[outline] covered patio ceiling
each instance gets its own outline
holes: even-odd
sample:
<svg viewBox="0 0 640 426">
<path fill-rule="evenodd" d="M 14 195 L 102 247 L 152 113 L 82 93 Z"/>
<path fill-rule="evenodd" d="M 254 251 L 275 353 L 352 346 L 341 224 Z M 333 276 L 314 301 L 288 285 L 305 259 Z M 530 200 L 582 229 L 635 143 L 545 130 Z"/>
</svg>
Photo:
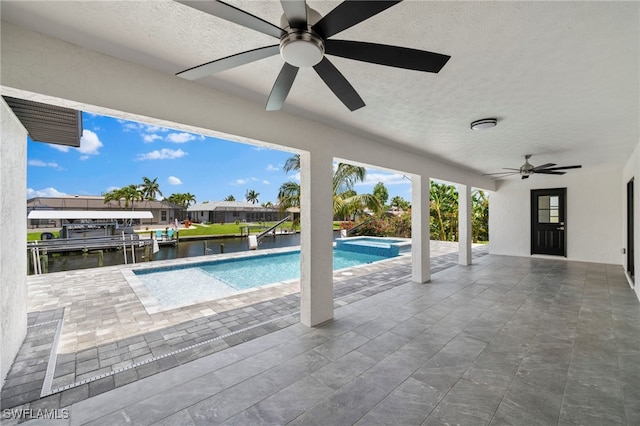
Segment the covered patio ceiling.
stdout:
<svg viewBox="0 0 640 426">
<path fill-rule="evenodd" d="M 451 55 L 451 59 L 438 74 L 398 69 L 336 57 L 328 57 L 361 95 L 367 106 L 352 113 L 339 101 L 311 68 L 301 69 L 283 107 L 283 111 L 466 168 L 480 174 L 500 171 L 504 167 L 520 167 L 523 154 L 533 154 L 532 163 L 582 164 L 584 168 L 604 162 L 623 165 L 640 138 L 639 111 L 640 47 L 639 2 L 443 2 L 405 1 L 333 37 L 409 47 Z M 247 50 L 277 43 L 277 39 L 206 14 L 174 1 L 90 1 L 46 2 L 2 1 L 2 20 L 171 75 L 199 64 Z M 284 61 L 278 55 L 192 82 L 235 94 L 264 105 Z M 283 11 L 279 1 L 229 1 L 229 3 L 277 25 Z M 483 131 L 471 131 L 469 123 L 489 116 L 499 119 L 497 127 Z M 308 0 L 308 5 L 324 16 L 341 2 Z"/>
</svg>

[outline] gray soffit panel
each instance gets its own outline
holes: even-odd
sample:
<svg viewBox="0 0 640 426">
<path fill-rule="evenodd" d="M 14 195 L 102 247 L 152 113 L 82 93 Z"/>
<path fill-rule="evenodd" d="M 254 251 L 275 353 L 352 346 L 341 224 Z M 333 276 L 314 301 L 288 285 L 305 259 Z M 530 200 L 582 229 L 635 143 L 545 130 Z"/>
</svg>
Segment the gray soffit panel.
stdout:
<svg viewBox="0 0 640 426">
<path fill-rule="evenodd" d="M 80 147 L 80 139 L 82 135 L 82 112 L 76 110 L 12 97 L 4 96 L 4 99 L 25 128 L 34 141 L 76 147 Z"/>
</svg>

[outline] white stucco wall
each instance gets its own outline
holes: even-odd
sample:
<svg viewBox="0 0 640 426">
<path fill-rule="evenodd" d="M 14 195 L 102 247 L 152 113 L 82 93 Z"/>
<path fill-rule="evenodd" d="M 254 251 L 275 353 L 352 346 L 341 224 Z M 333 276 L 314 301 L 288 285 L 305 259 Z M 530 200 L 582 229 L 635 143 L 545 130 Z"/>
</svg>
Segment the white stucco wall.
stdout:
<svg viewBox="0 0 640 426">
<path fill-rule="evenodd" d="M 620 231 L 622 240 L 625 247 L 627 247 L 627 208 L 626 185 L 632 179 L 634 179 L 634 262 L 636 273 L 636 284 L 638 279 L 638 272 L 640 265 L 640 143 L 636 147 L 622 171 L 622 176 L 620 184 L 623 189 L 622 225 Z M 635 285 L 634 289 L 640 301 L 640 286 Z M 623 265 L 626 272 L 627 269 L 627 258 L 625 254 L 623 257 Z"/>
<path fill-rule="evenodd" d="M 2 238 L 0 238 L 0 382 L 3 383 L 14 359 L 26 335 L 27 327 L 26 240 L 25 236 L 26 226 L 26 143 L 27 133 L 5 102 L 0 97 L 0 114 L 1 118 L 0 137 L 0 210 L 2 214 Z"/>
<path fill-rule="evenodd" d="M 525 181 L 517 178 L 506 179 L 499 183 L 496 192 L 491 194 L 490 203 L 490 253 L 497 254 L 523 256 L 530 256 L 530 189 L 558 188 L 567 187 L 567 209 L 566 213 L 567 233 L 567 259 L 572 260 L 618 264 L 622 264 L 624 255 L 620 253 L 624 245 L 620 230 L 622 226 L 624 188 L 620 183 L 622 179 L 621 168 L 614 166 L 590 166 L 580 169 L 568 171 L 566 175 L 560 176 L 535 175 Z"/>
</svg>

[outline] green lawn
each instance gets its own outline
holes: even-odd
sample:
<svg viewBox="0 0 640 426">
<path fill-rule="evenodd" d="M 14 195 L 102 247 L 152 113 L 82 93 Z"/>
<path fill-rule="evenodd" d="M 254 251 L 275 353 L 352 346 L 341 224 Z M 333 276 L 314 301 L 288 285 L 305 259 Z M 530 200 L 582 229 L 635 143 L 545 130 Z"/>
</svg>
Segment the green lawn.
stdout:
<svg viewBox="0 0 640 426">
<path fill-rule="evenodd" d="M 186 229 L 180 229 L 179 234 L 181 237 L 186 236 L 205 236 L 209 235 L 213 236 L 220 235 L 240 235 L 242 225 L 245 226 L 248 224 L 239 224 L 237 225 L 233 223 L 221 224 L 217 223 L 215 224 L 200 225 L 198 224 L 192 225 Z M 31 241 L 40 240 L 41 231 L 36 232 L 27 232 L 27 241 Z M 291 230 L 291 222 L 286 222 L 277 228 L 280 229 L 284 229 Z M 333 221 L 333 229 L 340 229 L 342 221 Z M 277 222 L 265 222 L 264 226 L 268 227 L 272 226 Z M 262 231 L 258 228 L 251 230 L 251 233 L 258 233 Z M 141 230 L 136 231 L 142 234 L 151 232 L 153 231 Z M 161 225 L 155 225 L 152 229 L 163 229 Z M 58 230 L 53 232 L 55 238 L 58 238 L 59 234 Z M 295 230 L 299 230 L 299 226 L 297 226 Z"/>
<path fill-rule="evenodd" d="M 260 224 L 228 224 L 230 223 L 222 224 L 217 223 L 215 224 L 208 224 L 204 226 L 198 225 L 192 225 L 186 229 L 180 229 L 179 233 L 180 237 L 187 236 L 225 235 L 239 235 L 241 232 L 241 228 L 245 226 L 254 226 Z M 255 228 L 250 230 L 251 233 L 259 233 L 271 226 L 275 225 L 278 222 L 264 222 L 264 228 Z M 285 222 L 277 228 L 280 229 L 291 229 L 291 222 Z"/>
<path fill-rule="evenodd" d="M 27 241 L 33 241 L 40 240 L 41 235 L 43 231 L 39 231 L 35 232 L 28 232 L 27 235 Z M 54 236 L 54 238 L 58 238 L 59 234 L 59 231 L 55 231 L 51 232 Z"/>
</svg>

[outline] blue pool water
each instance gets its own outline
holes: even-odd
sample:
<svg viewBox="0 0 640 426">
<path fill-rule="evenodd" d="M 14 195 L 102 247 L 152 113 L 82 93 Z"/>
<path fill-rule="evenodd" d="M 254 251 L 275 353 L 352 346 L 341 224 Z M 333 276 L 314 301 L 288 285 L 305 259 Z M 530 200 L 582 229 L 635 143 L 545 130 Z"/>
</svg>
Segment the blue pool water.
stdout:
<svg viewBox="0 0 640 426">
<path fill-rule="evenodd" d="M 336 239 L 336 249 L 342 251 L 346 251 L 371 254 L 386 257 L 395 257 L 402 251 L 410 247 L 410 243 L 406 240 L 378 237 L 351 237 L 347 238 L 340 238 Z"/>
<path fill-rule="evenodd" d="M 298 278 L 300 273 L 300 251 L 238 259 L 233 261 L 217 262 L 204 265 L 200 267 L 203 271 L 223 281 L 234 288 L 240 290 L 277 282 Z M 385 257 L 368 254 L 349 252 L 334 250 L 333 269 L 336 270 L 373 262 L 381 260 Z"/>
<path fill-rule="evenodd" d="M 205 262 L 187 265 L 153 268 L 133 271 L 137 278 L 158 301 L 164 307 L 178 307 L 229 295 L 238 291 L 274 283 L 298 278 L 300 273 L 300 250 L 290 252 L 252 256 Z M 339 250 L 334 250 L 333 263 L 333 270 L 342 269 L 383 260 L 389 257 L 373 254 Z"/>
</svg>

